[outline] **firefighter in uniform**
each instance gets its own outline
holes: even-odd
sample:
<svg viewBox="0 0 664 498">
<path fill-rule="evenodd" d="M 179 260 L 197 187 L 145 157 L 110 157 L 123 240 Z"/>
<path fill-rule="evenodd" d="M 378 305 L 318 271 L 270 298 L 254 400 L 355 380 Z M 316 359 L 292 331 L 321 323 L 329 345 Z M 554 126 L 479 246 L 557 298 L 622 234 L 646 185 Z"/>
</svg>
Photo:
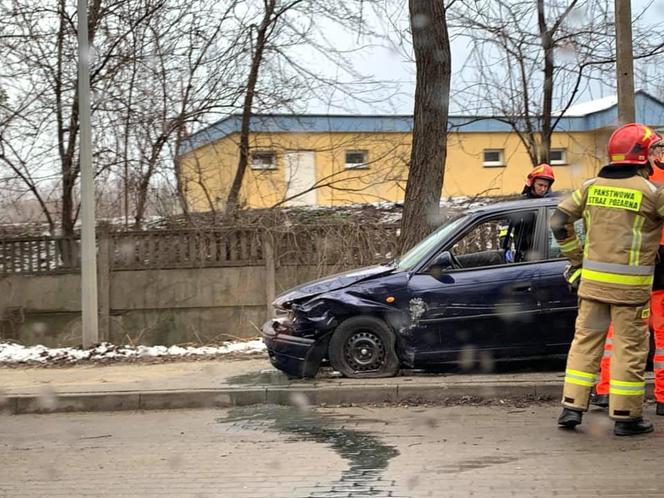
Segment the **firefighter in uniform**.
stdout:
<svg viewBox="0 0 664 498">
<path fill-rule="evenodd" d="M 522 196 L 529 198 L 541 198 L 550 196 L 552 186 L 555 181 L 555 175 L 552 167 L 546 163 L 542 163 L 531 170 L 527 177 L 525 185 L 522 192 Z"/>
<path fill-rule="evenodd" d="M 609 323 L 614 324 L 613 353 L 609 397 L 609 415 L 615 422 L 614 434 L 623 436 L 652 432 L 653 424 L 642 417 L 645 388 L 644 371 L 648 348 L 648 331 L 649 301 L 657 250 L 664 218 L 664 191 L 649 181 L 649 151 L 661 138 L 649 128 L 638 123 L 619 127 L 609 139 L 608 148 L 610 163 L 601 169 L 597 177 L 587 181 L 569 197 L 561 202 L 551 218 L 552 229 L 562 251 L 571 261 L 564 275 L 571 287 L 578 285 L 579 307 L 574 338 L 568 355 L 562 401 L 563 409 L 557 424 L 570 429 L 581 423 L 583 411 L 587 411 L 590 393 L 598 370 Z M 574 221 L 584 217 L 586 233 L 585 248 L 581 247 L 573 227 Z"/>
<path fill-rule="evenodd" d="M 655 346 L 655 354 L 653 360 L 653 366 L 655 377 L 655 384 L 656 414 L 664 417 L 664 229 L 660 240 L 650 304 L 650 328 L 654 334 Z M 608 407 L 609 401 L 610 375 L 610 365 L 613 346 L 613 325 L 609 327 L 607 338 L 604 347 L 604 353 L 600 365 L 600 378 L 595 388 L 595 394 L 591 399 L 591 404 L 602 407 Z M 664 144 L 652 146 L 648 157 L 651 167 L 649 179 L 658 186 L 664 186 L 664 166 L 661 162 Z"/>
<path fill-rule="evenodd" d="M 528 175 L 521 196 L 530 199 L 544 198 L 554 195 L 552 192 L 552 186 L 555 181 L 555 175 L 552 167 L 546 163 L 542 163 L 531 170 Z M 509 237 L 509 223 L 507 222 L 499 225 L 499 244 L 501 249 L 505 250 L 506 262 L 513 262 L 512 256 L 513 252 L 510 247 L 511 240 L 508 241 Z"/>
</svg>

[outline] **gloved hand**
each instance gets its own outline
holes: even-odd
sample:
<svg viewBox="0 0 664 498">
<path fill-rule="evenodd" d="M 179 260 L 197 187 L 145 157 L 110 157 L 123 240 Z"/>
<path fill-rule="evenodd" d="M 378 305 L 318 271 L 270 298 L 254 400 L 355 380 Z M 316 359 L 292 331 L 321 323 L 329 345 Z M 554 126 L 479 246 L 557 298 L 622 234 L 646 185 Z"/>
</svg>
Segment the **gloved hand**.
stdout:
<svg viewBox="0 0 664 498">
<path fill-rule="evenodd" d="M 571 265 L 567 265 L 563 273 L 563 275 L 568 284 L 568 286 L 571 292 L 577 291 L 580 283 L 581 271 L 581 266 L 576 266 L 569 264 Z"/>
</svg>

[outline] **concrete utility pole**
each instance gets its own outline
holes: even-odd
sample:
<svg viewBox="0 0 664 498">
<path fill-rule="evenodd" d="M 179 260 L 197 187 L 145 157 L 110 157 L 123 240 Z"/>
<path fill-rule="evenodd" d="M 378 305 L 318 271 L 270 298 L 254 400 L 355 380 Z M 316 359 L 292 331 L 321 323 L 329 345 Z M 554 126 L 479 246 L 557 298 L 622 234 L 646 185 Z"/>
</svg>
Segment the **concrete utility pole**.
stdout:
<svg viewBox="0 0 664 498">
<path fill-rule="evenodd" d="M 625 124 L 635 122 L 634 82 L 633 71 L 633 64 L 631 2 L 630 0 L 615 0 L 616 51 L 617 70 L 618 114 L 619 124 Z"/>
<path fill-rule="evenodd" d="M 81 177 L 81 290 L 82 322 L 82 342 L 84 348 L 99 342 L 98 317 L 96 251 L 94 178 L 92 164 L 91 110 L 90 105 L 90 61 L 91 57 L 88 34 L 87 0 L 78 0 L 78 41 L 79 69 L 78 78 L 80 126 L 80 145 L 79 149 Z"/>
</svg>

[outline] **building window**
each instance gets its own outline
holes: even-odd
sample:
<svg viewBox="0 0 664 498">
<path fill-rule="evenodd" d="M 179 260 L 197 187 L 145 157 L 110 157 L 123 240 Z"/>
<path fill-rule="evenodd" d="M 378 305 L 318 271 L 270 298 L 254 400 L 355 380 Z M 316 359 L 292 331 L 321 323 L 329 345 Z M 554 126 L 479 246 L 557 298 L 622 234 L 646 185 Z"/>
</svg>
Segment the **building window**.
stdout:
<svg viewBox="0 0 664 498">
<path fill-rule="evenodd" d="M 251 154 L 251 169 L 263 170 L 276 169 L 276 155 L 274 151 L 258 151 Z"/>
<path fill-rule="evenodd" d="M 364 150 L 348 150 L 345 154 L 345 168 L 368 168 L 368 151 Z"/>
<path fill-rule="evenodd" d="M 561 148 L 559 149 L 551 149 L 549 157 L 551 165 L 563 165 L 567 164 L 566 149 Z"/>
<path fill-rule="evenodd" d="M 505 166 L 504 159 L 504 149 L 485 149 L 483 152 L 483 166 L 488 167 L 500 167 Z"/>
</svg>

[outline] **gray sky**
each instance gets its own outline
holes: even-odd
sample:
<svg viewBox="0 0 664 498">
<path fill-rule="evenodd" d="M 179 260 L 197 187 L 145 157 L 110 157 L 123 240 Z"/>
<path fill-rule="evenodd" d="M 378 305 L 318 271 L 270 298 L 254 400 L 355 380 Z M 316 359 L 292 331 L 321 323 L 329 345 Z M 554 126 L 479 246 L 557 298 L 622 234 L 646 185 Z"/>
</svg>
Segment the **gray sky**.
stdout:
<svg viewBox="0 0 664 498">
<path fill-rule="evenodd" d="M 374 15 L 373 21 L 376 29 L 390 35 L 392 46 L 374 46 L 363 49 L 349 56 L 354 67 L 368 77 L 381 81 L 384 94 L 390 97 L 378 102 L 354 102 L 346 96 L 337 93 L 327 98 L 325 102 L 310 102 L 307 111 L 325 113 L 412 114 L 415 83 L 415 67 L 410 58 L 410 46 L 400 46 L 400 40 L 395 35 L 395 27 L 384 19 Z M 660 30 L 653 30 L 657 37 L 664 38 L 664 21 L 664 0 L 632 0 L 633 18 L 642 13 L 641 19 L 636 22 L 663 26 Z M 468 56 L 467 42 L 460 37 L 452 40 L 452 94 L 455 89 L 455 82 L 459 82 L 458 74 Z M 594 83 L 576 101 L 581 102 L 603 97 L 615 93 L 611 86 Z M 338 28 L 331 28 L 329 32 L 330 37 L 344 41 L 350 47 L 365 40 L 352 39 Z M 405 6 L 394 12 L 394 23 L 403 28 L 408 26 L 407 2 Z M 640 68 L 648 73 L 653 73 L 655 63 L 647 62 L 639 63 Z M 650 85 L 636 81 L 636 87 L 652 91 L 659 81 L 655 81 Z M 455 112 L 455 105 L 451 103 L 451 112 Z"/>
</svg>

